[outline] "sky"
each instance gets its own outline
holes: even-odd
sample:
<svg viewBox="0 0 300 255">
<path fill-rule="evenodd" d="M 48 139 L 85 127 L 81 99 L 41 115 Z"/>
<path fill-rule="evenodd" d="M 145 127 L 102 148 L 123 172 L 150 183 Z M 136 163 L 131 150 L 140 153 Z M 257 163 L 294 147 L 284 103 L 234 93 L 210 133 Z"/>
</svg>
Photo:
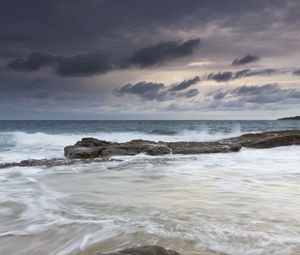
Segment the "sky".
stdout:
<svg viewBox="0 0 300 255">
<path fill-rule="evenodd" d="M 280 117 L 300 115 L 300 0 L 294 0 L 104 0 L 0 0 L 0 119 L 133 119 L 275 119 Z"/>
</svg>

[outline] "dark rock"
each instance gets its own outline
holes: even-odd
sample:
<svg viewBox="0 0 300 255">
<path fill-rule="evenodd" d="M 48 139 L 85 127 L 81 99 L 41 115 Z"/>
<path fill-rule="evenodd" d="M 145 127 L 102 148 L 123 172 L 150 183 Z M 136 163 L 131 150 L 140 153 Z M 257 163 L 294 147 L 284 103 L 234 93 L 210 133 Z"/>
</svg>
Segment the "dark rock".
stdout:
<svg viewBox="0 0 300 255">
<path fill-rule="evenodd" d="M 147 246 L 143 246 L 131 248 L 126 249 L 115 252 L 101 253 L 97 253 L 94 255 L 180 255 L 179 253 L 173 250 L 166 249 L 162 247 L 154 245 L 151 245 Z"/>
<path fill-rule="evenodd" d="M 280 146 L 300 145 L 300 130 L 287 130 L 283 131 L 279 131 L 245 134 L 241 136 L 212 142 L 156 142 L 138 139 L 123 143 L 116 143 L 99 140 L 92 138 L 84 138 L 75 144 L 64 148 L 64 155 L 70 160 L 59 158 L 35 160 L 25 160 L 20 162 L 6 163 L 0 164 L 0 168 L 4 168 L 16 166 L 52 166 L 69 164 L 73 164 L 77 162 L 104 161 L 108 160 L 111 156 L 118 156 L 127 155 L 131 156 L 143 153 L 150 155 L 180 154 L 194 154 L 217 153 L 235 152 L 240 150 L 241 147 L 256 148 L 270 148 Z"/>
<path fill-rule="evenodd" d="M 135 148 L 128 148 L 120 146 L 115 146 L 104 149 L 101 153 L 101 156 L 105 158 L 111 157 L 114 156 L 124 156 L 128 155 L 129 156 L 133 156 L 139 153 Z"/>
<path fill-rule="evenodd" d="M 76 145 L 74 146 L 66 146 L 64 149 L 64 155 L 68 158 L 76 159 L 85 158 L 96 158 L 100 156 L 101 155 L 102 147 L 83 147 L 80 145 Z"/>
<path fill-rule="evenodd" d="M 227 142 L 175 142 L 171 143 L 161 142 L 156 142 L 138 139 L 123 143 L 113 143 L 95 139 L 91 138 L 84 138 L 79 142 L 74 145 L 65 147 L 65 156 L 72 159 L 77 158 L 94 158 L 99 157 L 108 158 L 114 156 L 122 156 L 127 155 L 131 156 L 136 155 L 140 153 L 144 153 L 148 155 L 153 155 L 178 154 L 191 154 L 212 153 L 236 151 L 240 150 L 241 145 L 237 143 L 235 144 Z"/>
<path fill-rule="evenodd" d="M 154 156 L 161 155 L 172 154 L 172 149 L 169 147 L 165 145 L 161 145 L 155 144 L 157 145 L 149 146 L 150 147 L 146 148 L 145 153 L 149 155 Z"/>
<path fill-rule="evenodd" d="M 65 158 L 53 158 L 51 159 L 34 159 L 24 160 L 19 162 L 1 163 L 0 166 L 0 170 L 1 168 L 18 167 L 30 167 L 34 166 L 49 167 L 65 165 L 71 165 L 79 163 L 81 164 L 83 163 L 102 162 L 111 161 L 113 160 L 99 158 L 91 159 L 76 159 L 68 160 Z"/>
<path fill-rule="evenodd" d="M 287 130 L 283 131 L 279 131 L 259 133 L 247 134 L 243 135 L 239 137 L 226 139 L 222 140 L 225 142 L 229 142 L 237 144 L 239 144 L 244 147 L 253 148 L 269 148 L 281 146 L 300 145 L 300 130 Z"/>
<path fill-rule="evenodd" d="M 209 142 L 173 142 L 171 143 L 167 143 L 168 147 L 170 147 L 172 151 L 173 154 L 194 154 L 215 153 L 222 153 L 234 151 L 238 151 L 241 149 L 241 145 L 237 143 L 236 144 L 232 143 Z"/>
<path fill-rule="evenodd" d="M 280 120 L 300 120 L 300 116 L 297 116 L 293 117 L 288 117 L 277 119 Z"/>
<path fill-rule="evenodd" d="M 69 158 L 95 158 L 99 157 L 108 158 L 113 156 L 134 155 L 141 153 L 151 155 L 180 154 L 194 154 L 215 153 L 238 152 L 242 147 L 257 148 L 268 148 L 280 146 L 296 145 L 300 145 L 300 130 L 287 130 L 285 131 L 279 131 L 250 134 L 246 134 L 239 137 L 225 139 L 213 142 L 156 142 L 138 139 L 123 143 L 114 143 L 92 138 L 84 138 L 79 142 L 72 146 L 67 146 L 65 149 L 65 156 Z"/>
<path fill-rule="evenodd" d="M 99 147 L 106 146 L 111 144 L 113 143 L 104 140 L 100 140 L 93 138 L 83 138 L 82 140 L 76 143 L 77 146 L 88 147 Z"/>
</svg>

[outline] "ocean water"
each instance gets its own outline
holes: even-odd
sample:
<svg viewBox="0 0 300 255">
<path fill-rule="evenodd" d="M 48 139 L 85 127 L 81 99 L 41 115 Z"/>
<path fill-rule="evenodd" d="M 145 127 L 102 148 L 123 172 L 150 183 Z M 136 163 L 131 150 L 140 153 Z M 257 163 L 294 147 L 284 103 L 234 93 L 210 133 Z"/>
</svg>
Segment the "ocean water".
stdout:
<svg viewBox="0 0 300 255">
<path fill-rule="evenodd" d="M 0 255 L 38 255 L 42 254 L 71 255 L 92 254 L 96 251 L 108 251 L 137 245 L 156 244 L 175 249 L 183 255 L 219 254 L 238 255 L 291 255 L 300 254 L 300 145 L 267 149 L 243 149 L 239 152 L 201 155 L 175 155 L 153 156 L 142 155 L 122 157 L 115 157 L 116 161 L 51 167 L 19 167 L 0 169 Z M 31 158 L 38 159 L 44 158 L 63 157 L 63 147 L 72 144 L 84 137 L 94 137 L 105 140 L 122 142 L 140 138 L 156 141 L 211 141 L 252 132 L 292 129 L 300 129 L 300 121 L 0 121 L 0 163 L 18 161 Z"/>
</svg>

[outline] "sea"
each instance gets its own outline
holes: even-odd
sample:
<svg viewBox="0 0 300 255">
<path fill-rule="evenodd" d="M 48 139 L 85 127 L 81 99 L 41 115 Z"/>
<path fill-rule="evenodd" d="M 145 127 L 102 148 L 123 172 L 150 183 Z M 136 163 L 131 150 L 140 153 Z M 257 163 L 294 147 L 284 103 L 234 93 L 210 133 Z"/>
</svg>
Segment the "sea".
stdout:
<svg viewBox="0 0 300 255">
<path fill-rule="evenodd" d="M 143 155 L 114 157 L 112 161 L 102 162 L 78 163 L 73 165 L 26 167 L 13 167 L 0 169 L 0 255 L 91 255 L 97 252 L 106 252 L 134 246 L 154 244 L 173 249 L 184 255 L 300 255 L 300 146 L 287 146 L 268 149 L 251 149 L 243 148 L 240 152 L 194 155 L 173 155 L 153 156 Z M 92 137 L 108 141 L 123 142 L 135 139 L 145 139 L 155 141 L 210 141 L 237 136 L 247 133 L 293 129 L 300 129 L 300 121 L 293 120 L 271 121 L 190 121 L 0 121 L 0 163 L 17 162 L 26 159 L 38 159 L 63 157 L 63 149 L 84 137 Z"/>
</svg>

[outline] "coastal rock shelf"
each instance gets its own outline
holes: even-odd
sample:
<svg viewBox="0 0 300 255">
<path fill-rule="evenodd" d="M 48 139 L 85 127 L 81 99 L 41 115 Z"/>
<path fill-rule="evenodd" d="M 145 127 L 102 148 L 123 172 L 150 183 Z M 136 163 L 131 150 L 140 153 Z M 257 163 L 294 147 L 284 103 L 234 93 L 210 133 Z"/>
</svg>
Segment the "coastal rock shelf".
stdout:
<svg viewBox="0 0 300 255">
<path fill-rule="evenodd" d="M 300 116 L 296 116 L 292 117 L 288 117 L 277 119 L 280 120 L 300 120 Z"/>
<path fill-rule="evenodd" d="M 84 163 L 110 161 L 112 156 L 133 156 L 142 153 L 153 156 L 171 154 L 196 154 L 219 153 L 235 152 L 239 151 L 242 147 L 259 149 L 293 145 L 300 145 L 300 130 L 287 130 L 283 131 L 279 131 L 245 134 L 238 137 L 231 138 L 210 142 L 157 142 L 145 140 L 134 140 L 123 143 L 118 143 L 95 139 L 96 138 L 84 138 L 73 145 L 67 146 L 64 149 L 64 154 L 66 158 L 36 159 L 25 160 L 18 162 L 4 163 L 0 164 L 0 168 L 5 168 L 19 166 L 19 167 L 38 166 L 42 166 L 49 167 L 63 165 L 69 165 L 79 163 Z"/>
<path fill-rule="evenodd" d="M 127 155 L 132 156 L 140 153 L 144 153 L 148 155 L 183 154 L 196 154 L 215 153 L 238 152 L 242 147 L 255 148 L 270 148 L 279 146 L 300 145 L 300 130 L 287 130 L 285 131 L 279 131 L 247 134 L 237 137 L 211 142 L 156 142 L 145 140 L 134 140 L 123 143 L 110 142 L 93 138 L 84 138 L 75 144 L 64 148 L 64 153 L 67 158 L 74 159 L 108 158 L 115 156 L 123 156 Z"/>
<path fill-rule="evenodd" d="M 18 162 L 0 163 L 0 169 L 2 168 L 17 167 L 26 167 L 35 166 L 50 167 L 66 165 L 73 165 L 79 163 L 81 164 L 84 163 L 99 162 L 116 161 L 116 160 L 98 158 L 86 159 L 76 159 L 56 158 L 52 158 L 50 159 L 35 159 L 25 160 Z"/>
<path fill-rule="evenodd" d="M 134 140 L 124 143 L 116 143 L 99 140 L 92 138 L 84 138 L 74 145 L 65 147 L 64 151 L 66 158 L 76 159 L 99 158 L 97 157 L 108 158 L 114 156 L 122 156 L 127 155 L 131 156 L 143 153 L 154 156 L 156 155 L 175 154 L 192 154 L 215 153 L 227 152 L 240 150 L 241 146 L 237 143 L 221 142 L 174 142 L 170 143 L 162 142 L 156 142 L 144 140 Z"/>
<path fill-rule="evenodd" d="M 240 144 L 243 147 L 260 149 L 276 147 L 281 146 L 300 145 L 300 130 L 286 130 L 282 131 L 275 131 L 271 132 L 255 133 L 245 134 L 235 138 L 224 139 L 223 142 L 228 142 Z"/>
<path fill-rule="evenodd" d="M 166 249 L 162 247 L 154 245 L 151 245 L 147 246 L 143 246 L 130 248 L 119 251 L 114 252 L 102 253 L 97 253 L 94 255 L 180 255 L 179 253 L 173 250 Z"/>
</svg>

